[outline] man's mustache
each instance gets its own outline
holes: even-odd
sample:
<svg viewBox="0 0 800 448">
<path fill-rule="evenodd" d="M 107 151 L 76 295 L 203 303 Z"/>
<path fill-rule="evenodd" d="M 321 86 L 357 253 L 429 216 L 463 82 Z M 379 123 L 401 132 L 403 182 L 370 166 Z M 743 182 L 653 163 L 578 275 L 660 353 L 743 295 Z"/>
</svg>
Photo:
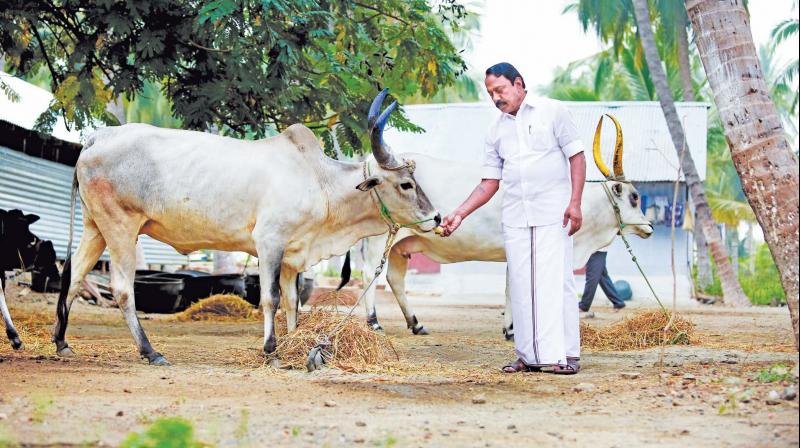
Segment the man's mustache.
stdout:
<svg viewBox="0 0 800 448">
<path fill-rule="evenodd" d="M 506 102 L 502 100 L 498 100 L 495 102 L 495 106 L 499 109 L 507 105 L 507 102 Z"/>
</svg>

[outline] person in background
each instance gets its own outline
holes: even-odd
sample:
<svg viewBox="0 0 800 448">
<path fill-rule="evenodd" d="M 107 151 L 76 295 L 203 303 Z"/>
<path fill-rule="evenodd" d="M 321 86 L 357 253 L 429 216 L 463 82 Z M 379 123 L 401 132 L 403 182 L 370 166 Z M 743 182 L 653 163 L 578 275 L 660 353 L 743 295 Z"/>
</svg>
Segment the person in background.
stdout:
<svg viewBox="0 0 800 448">
<path fill-rule="evenodd" d="M 626 306 L 624 302 L 620 297 L 610 277 L 606 266 L 607 252 L 607 245 L 591 255 L 586 265 L 585 284 L 582 298 L 579 304 L 579 308 L 582 313 L 588 313 L 594 298 L 598 284 L 611 302 L 615 311 L 619 311 Z M 584 317 L 591 317 L 591 316 L 584 314 Z"/>
</svg>

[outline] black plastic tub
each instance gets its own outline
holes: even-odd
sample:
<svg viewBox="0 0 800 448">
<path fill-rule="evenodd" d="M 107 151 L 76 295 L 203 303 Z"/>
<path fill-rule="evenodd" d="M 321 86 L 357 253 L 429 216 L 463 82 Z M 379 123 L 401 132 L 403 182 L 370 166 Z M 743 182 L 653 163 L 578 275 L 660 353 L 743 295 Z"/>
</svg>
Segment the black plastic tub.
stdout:
<svg viewBox="0 0 800 448">
<path fill-rule="evenodd" d="M 173 313 L 179 310 L 181 306 L 182 298 L 181 293 L 184 288 L 184 282 L 182 278 L 176 278 L 166 273 L 157 273 L 153 274 L 137 275 L 134 281 L 134 291 L 137 310 L 149 313 Z"/>
<path fill-rule="evenodd" d="M 260 276 L 257 274 L 251 274 L 246 276 L 245 281 L 246 293 L 245 300 L 257 307 L 260 305 Z M 298 295 L 301 304 L 305 304 L 313 291 L 314 283 L 313 278 L 303 278 L 303 282 L 297 285 L 298 287 Z"/>
<path fill-rule="evenodd" d="M 228 274 L 226 275 L 209 275 L 193 277 L 189 276 L 184 278 L 183 303 L 185 307 L 192 303 L 215 294 L 233 294 L 245 298 L 245 280 L 242 275 L 234 274 Z"/>
<path fill-rule="evenodd" d="M 245 300 L 252 304 L 253 306 L 258 307 L 260 304 L 260 276 L 257 274 L 250 274 L 245 277 L 245 285 L 246 291 Z"/>
</svg>

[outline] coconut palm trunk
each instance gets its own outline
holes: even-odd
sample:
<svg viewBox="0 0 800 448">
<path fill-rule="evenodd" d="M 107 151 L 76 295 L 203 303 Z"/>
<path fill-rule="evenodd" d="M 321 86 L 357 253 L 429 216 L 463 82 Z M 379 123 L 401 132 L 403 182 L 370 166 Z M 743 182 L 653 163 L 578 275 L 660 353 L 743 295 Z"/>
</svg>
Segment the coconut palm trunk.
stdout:
<svg viewBox="0 0 800 448">
<path fill-rule="evenodd" d="M 658 52 L 650 20 L 648 0 L 633 0 L 635 17 L 645 57 L 675 148 L 679 155 L 682 171 L 694 205 L 698 224 L 702 226 L 708 245 L 717 267 L 725 302 L 739 306 L 751 305 L 733 272 L 727 251 L 717 226 L 713 220 L 704 189 L 687 144 L 684 133 Z M 682 151 L 686 152 L 681 156 Z"/>
<path fill-rule="evenodd" d="M 675 29 L 676 31 L 675 37 L 677 46 L 679 72 L 683 91 L 682 93 L 683 101 L 688 102 L 695 101 L 693 82 L 691 74 L 691 67 L 688 35 L 686 27 L 684 23 L 678 23 Z M 702 227 L 697 222 L 696 218 L 693 234 L 696 248 L 697 286 L 698 290 L 703 290 L 709 287 L 713 281 L 708 247 Z"/>
<path fill-rule="evenodd" d="M 800 213 L 800 199 L 798 191 L 798 160 L 787 142 L 781 120 L 770 97 L 753 41 L 749 23 L 749 15 L 740 1 L 690 0 L 685 5 L 695 33 L 697 47 L 708 77 L 729 145 L 734 165 L 739 174 L 744 192 L 764 232 L 765 238 L 780 275 L 791 317 L 797 348 L 798 344 L 798 239 Z"/>
</svg>

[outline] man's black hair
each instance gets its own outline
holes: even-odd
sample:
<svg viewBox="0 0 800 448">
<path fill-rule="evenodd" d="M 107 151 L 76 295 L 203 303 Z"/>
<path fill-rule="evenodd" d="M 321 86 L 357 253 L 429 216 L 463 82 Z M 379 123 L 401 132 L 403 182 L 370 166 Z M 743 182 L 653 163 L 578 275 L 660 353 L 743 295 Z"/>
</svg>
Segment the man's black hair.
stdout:
<svg viewBox="0 0 800 448">
<path fill-rule="evenodd" d="M 513 84 L 516 78 L 520 78 L 523 88 L 526 88 L 524 79 L 516 68 L 512 64 L 505 62 L 501 62 L 490 67 L 486 70 L 485 74 L 486 76 L 491 75 L 498 76 L 496 77 L 502 76 L 506 78 Z"/>
</svg>

